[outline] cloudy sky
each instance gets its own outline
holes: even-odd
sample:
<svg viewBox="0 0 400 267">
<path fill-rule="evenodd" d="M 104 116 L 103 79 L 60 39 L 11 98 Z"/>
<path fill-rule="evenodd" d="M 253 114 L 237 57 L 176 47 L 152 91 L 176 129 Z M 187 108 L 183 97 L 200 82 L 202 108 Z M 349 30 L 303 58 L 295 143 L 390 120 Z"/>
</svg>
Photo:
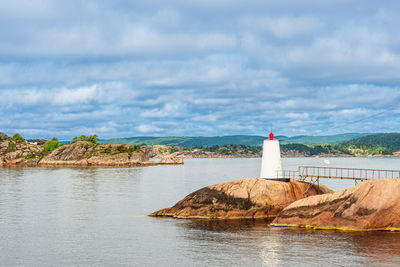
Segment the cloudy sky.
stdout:
<svg viewBox="0 0 400 267">
<path fill-rule="evenodd" d="M 83 134 L 97 134 L 103 138 L 145 135 L 170 136 L 198 136 L 244 134 L 263 135 L 272 127 L 278 135 L 323 135 L 350 132 L 391 132 L 400 130 L 400 15 L 399 1 L 386 1 L 256 0 L 252 1 L 200 0 L 138 0 L 132 1 L 110 0 L 97 1 L 15 0 L 0 0 L 0 130 L 9 134 L 19 132 L 25 137 L 57 137 L 64 139 Z"/>
</svg>

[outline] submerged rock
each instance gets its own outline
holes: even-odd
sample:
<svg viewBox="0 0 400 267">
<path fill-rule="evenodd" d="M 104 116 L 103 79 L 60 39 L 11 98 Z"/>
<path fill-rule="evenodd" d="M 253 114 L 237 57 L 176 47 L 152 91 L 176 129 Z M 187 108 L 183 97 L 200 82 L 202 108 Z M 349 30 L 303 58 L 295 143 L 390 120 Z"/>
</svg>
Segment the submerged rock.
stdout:
<svg viewBox="0 0 400 267">
<path fill-rule="evenodd" d="M 293 180 L 289 182 L 274 181 L 260 178 L 248 178 L 214 185 L 203 188 L 190 194 L 170 208 L 163 209 L 150 214 L 150 216 L 169 216 L 179 218 L 198 218 L 221 219 L 260 218 L 274 217 L 284 208 L 296 200 L 312 195 L 328 193 L 333 192 L 325 187 L 298 180 Z"/>
<path fill-rule="evenodd" d="M 396 179 L 384 179 L 380 180 L 368 180 L 363 182 L 352 188 L 336 192 L 336 193 L 310 197 L 305 199 L 298 200 L 287 207 L 281 212 L 271 225 L 276 226 L 289 226 L 306 227 L 318 229 L 366 230 L 400 230 L 400 180 Z"/>
</svg>

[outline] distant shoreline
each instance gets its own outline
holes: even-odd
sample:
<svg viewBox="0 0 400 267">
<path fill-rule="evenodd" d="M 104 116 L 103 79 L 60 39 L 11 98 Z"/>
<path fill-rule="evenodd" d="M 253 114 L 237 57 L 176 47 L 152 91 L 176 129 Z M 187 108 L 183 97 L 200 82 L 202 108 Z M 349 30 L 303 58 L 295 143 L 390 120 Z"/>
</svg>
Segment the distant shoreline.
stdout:
<svg viewBox="0 0 400 267">
<path fill-rule="evenodd" d="M 281 158 L 396 158 L 400 157 L 400 155 L 374 155 L 364 156 L 348 155 L 344 154 L 342 155 L 338 155 L 332 154 L 334 155 L 321 155 L 305 156 L 301 155 L 297 156 L 289 155 L 282 155 Z M 187 159 L 206 158 L 256 158 L 260 158 L 261 160 L 261 156 L 232 156 L 220 155 L 218 156 L 177 156 L 182 158 L 183 159 Z"/>
</svg>

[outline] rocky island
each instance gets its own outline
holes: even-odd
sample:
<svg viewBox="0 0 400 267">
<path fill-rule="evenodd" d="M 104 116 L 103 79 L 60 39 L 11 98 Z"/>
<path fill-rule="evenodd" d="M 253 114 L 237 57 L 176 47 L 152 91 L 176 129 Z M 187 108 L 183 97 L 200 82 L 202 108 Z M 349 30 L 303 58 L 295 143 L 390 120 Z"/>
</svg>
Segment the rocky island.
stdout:
<svg viewBox="0 0 400 267">
<path fill-rule="evenodd" d="M 170 208 L 163 209 L 150 214 L 150 216 L 168 216 L 178 218 L 195 218 L 218 219 L 247 219 L 272 218 L 278 215 L 280 211 L 293 202 L 300 199 L 310 196 L 333 192 L 325 186 L 320 186 L 303 181 L 294 179 L 289 182 L 275 181 L 258 178 L 249 178 L 228 182 L 205 187 L 190 194 Z"/>
<path fill-rule="evenodd" d="M 89 166 L 96 167 L 119 167 L 150 166 L 160 164 L 183 164 L 182 160 L 169 155 L 161 158 L 160 163 L 148 160 L 152 155 L 143 151 L 140 146 L 133 145 L 101 144 L 97 142 L 97 136 L 86 136 L 76 137 L 71 143 L 67 144 L 60 143 L 57 139 L 54 138 L 42 144 L 31 144 L 26 142 L 18 133 L 11 138 L 1 132 L 0 137 L 0 166 L 68 166 L 85 167 Z"/>
<path fill-rule="evenodd" d="M 243 179 L 205 187 L 190 194 L 170 208 L 165 208 L 148 215 L 151 216 L 165 216 L 183 219 L 262 219 L 269 218 L 273 219 L 271 226 L 280 227 L 294 227 L 329 230 L 340 230 L 369 231 L 373 230 L 400 231 L 400 179 L 367 180 L 349 189 L 333 192 L 324 186 L 320 186 L 305 181 L 292 179 L 289 183 L 258 178 L 250 179 Z"/>
</svg>

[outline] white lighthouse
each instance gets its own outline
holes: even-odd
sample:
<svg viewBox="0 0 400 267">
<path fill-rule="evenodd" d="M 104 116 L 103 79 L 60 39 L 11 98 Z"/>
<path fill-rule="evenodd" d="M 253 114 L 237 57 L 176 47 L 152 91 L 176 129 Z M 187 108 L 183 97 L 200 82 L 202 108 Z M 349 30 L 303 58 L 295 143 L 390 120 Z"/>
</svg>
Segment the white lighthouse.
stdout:
<svg viewBox="0 0 400 267">
<path fill-rule="evenodd" d="M 269 135 L 270 138 L 264 140 L 263 145 L 262 161 L 260 177 L 262 178 L 271 179 L 282 180 L 282 168 L 280 152 L 279 140 L 274 138 L 272 131 Z"/>
</svg>

